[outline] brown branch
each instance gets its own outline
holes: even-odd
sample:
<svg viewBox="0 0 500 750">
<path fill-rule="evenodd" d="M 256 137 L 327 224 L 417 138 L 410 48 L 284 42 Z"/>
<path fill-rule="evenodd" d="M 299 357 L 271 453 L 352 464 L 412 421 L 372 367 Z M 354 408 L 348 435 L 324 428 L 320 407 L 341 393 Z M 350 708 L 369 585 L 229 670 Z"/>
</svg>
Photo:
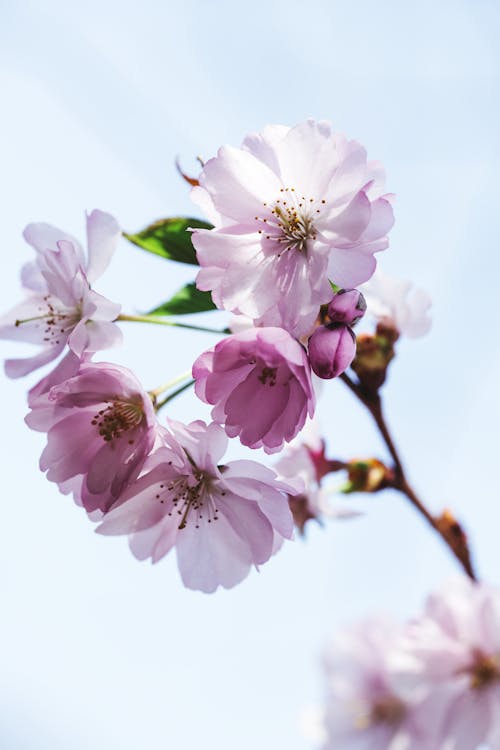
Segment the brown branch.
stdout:
<svg viewBox="0 0 500 750">
<path fill-rule="evenodd" d="M 443 522 L 443 516 L 439 517 L 432 515 L 411 486 L 406 477 L 402 462 L 384 417 L 381 398 L 378 392 L 365 390 L 362 385 L 353 381 L 347 374 L 343 373 L 340 378 L 357 398 L 368 410 L 377 426 L 394 464 L 394 479 L 392 487 L 402 493 L 410 502 L 417 511 L 439 535 L 454 555 L 468 576 L 473 580 L 477 580 L 471 561 L 468 547 L 465 535 L 457 523 L 447 524 Z"/>
</svg>

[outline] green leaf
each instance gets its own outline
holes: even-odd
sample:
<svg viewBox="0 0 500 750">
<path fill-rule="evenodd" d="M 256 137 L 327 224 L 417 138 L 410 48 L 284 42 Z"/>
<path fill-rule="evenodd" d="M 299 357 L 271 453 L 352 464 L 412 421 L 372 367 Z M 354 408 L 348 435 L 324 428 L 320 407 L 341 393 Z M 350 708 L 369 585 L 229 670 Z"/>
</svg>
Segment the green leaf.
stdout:
<svg viewBox="0 0 500 750">
<path fill-rule="evenodd" d="M 189 283 L 174 294 L 172 298 L 149 312 L 148 314 L 161 316 L 180 315 L 210 311 L 217 309 L 212 300 L 210 292 L 201 291 L 197 289 L 194 283 Z"/>
<path fill-rule="evenodd" d="M 188 228 L 196 228 L 211 229 L 213 225 L 197 219 L 186 217 L 175 217 L 157 221 L 136 234 L 123 233 L 124 237 L 134 244 L 152 253 L 171 260 L 189 264 L 198 265 L 194 248 L 191 239 L 191 233 Z"/>
</svg>

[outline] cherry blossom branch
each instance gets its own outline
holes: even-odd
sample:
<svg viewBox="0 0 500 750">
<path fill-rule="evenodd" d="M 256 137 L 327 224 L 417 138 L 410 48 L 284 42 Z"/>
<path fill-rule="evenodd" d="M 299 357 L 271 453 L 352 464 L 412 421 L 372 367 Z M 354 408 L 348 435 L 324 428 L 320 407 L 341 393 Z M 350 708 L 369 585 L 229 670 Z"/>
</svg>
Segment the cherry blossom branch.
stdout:
<svg viewBox="0 0 500 750">
<path fill-rule="evenodd" d="M 181 328 L 198 331 L 218 334 L 222 335 L 227 333 L 226 330 L 204 327 L 178 322 L 152 315 L 135 315 L 121 314 L 115 319 L 118 321 L 134 322 L 151 323 L 155 324 Z"/>
<path fill-rule="evenodd" d="M 347 374 L 343 373 L 340 378 L 357 398 L 368 410 L 374 420 L 393 461 L 394 479 L 390 486 L 404 494 L 417 511 L 440 536 L 456 558 L 466 573 L 474 582 L 477 578 L 470 559 L 470 555 L 465 535 L 458 524 L 450 514 L 445 512 L 441 517 L 433 516 L 418 496 L 408 481 L 397 449 L 384 417 L 381 397 L 377 391 L 368 391 L 360 384 L 353 381 Z"/>
</svg>

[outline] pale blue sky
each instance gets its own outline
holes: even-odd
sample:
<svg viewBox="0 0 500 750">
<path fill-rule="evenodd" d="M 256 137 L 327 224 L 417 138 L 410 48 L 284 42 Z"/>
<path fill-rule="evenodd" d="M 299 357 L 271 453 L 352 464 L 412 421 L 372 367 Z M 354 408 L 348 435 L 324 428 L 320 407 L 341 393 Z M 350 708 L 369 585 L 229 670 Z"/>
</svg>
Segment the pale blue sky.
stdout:
<svg viewBox="0 0 500 750">
<path fill-rule="evenodd" d="M 115 214 L 125 229 L 134 230 L 163 215 L 196 214 L 172 164 L 178 153 L 189 172 L 198 153 L 208 158 L 222 142 L 238 144 L 246 133 L 272 121 L 292 124 L 309 116 L 332 120 L 338 129 L 364 142 L 371 157 L 386 163 L 389 189 L 398 194 L 391 249 L 379 257 L 385 271 L 414 279 L 434 297 L 434 330 L 423 341 L 401 343 L 386 392 L 388 414 L 415 484 L 436 510 L 449 504 L 465 520 L 483 576 L 500 584 L 498 545 L 499 501 L 497 488 L 500 349 L 497 334 L 499 119 L 499 5 L 493 0 L 401 2 L 384 1 L 234 2 L 39 2 L 0 1 L 0 84 L 2 95 L 0 154 L 3 221 L 2 307 L 7 309 L 19 299 L 18 271 L 31 254 L 20 236 L 26 222 L 45 220 L 81 236 L 84 210 L 99 207 Z M 182 589 L 173 556 L 154 567 L 134 561 L 124 540 L 98 537 L 83 514 L 36 470 L 44 438 L 24 427 L 26 382 L 3 380 L 2 516 L 0 550 L 3 613 L 0 622 L 0 747 L 4 750 L 189 750 L 201 746 L 223 750 L 285 747 L 289 750 L 310 748 L 296 727 L 301 709 L 321 697 L 320 652 L 329 633 L 340 624 L 378 609 L 409 617 L 427 592 L 455 572 L 452 560 L 403 501 L 390 493 L 351 502 L 368 512 L 361 520 L 311 530 L 306 543 L 289 544 L 274 560 L 235 589 L 208 597 Z M 193 270 L 150 257 L 123 243 L 98 289 L 130 310 L 149 308 L 191 277 Z M 188 368 L 195 356 L 214 342 L 210 336 L 130 326 L 123 349 L 104 355 L 133 368 L 149 388 Z M 333 452 L 339 456 L 384 454 L 374 430 L 339 382 L 327 385 L 319 411 Z M 207 408 L 187 394 L 172 406 L 171 415 L 184 420 L 209 416 Z M 14 344 L 2 343 L 2 356 L 13 356 Z M 235 444 L 231 455 L 248 455 Z"/>
</svg>

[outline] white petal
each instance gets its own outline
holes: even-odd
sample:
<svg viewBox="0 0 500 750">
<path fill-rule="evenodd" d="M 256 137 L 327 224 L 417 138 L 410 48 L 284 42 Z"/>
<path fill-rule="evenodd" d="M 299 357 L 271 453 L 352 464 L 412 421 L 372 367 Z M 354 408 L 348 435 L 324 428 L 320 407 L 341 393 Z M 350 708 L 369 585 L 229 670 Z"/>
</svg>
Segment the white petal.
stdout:
<svg viewBox="0 0 500 750">
<path fill-rule="evenodd" d="M 87 216 L 87 228 L 88 262 L 86 274 L 90 283 L 92 283 L 101 276 L 109 264 L 114 253 L 121 235 L 121 230 L 119 225 L 115 218 L 109 214 L 96 209 Z"/>
</svg>

